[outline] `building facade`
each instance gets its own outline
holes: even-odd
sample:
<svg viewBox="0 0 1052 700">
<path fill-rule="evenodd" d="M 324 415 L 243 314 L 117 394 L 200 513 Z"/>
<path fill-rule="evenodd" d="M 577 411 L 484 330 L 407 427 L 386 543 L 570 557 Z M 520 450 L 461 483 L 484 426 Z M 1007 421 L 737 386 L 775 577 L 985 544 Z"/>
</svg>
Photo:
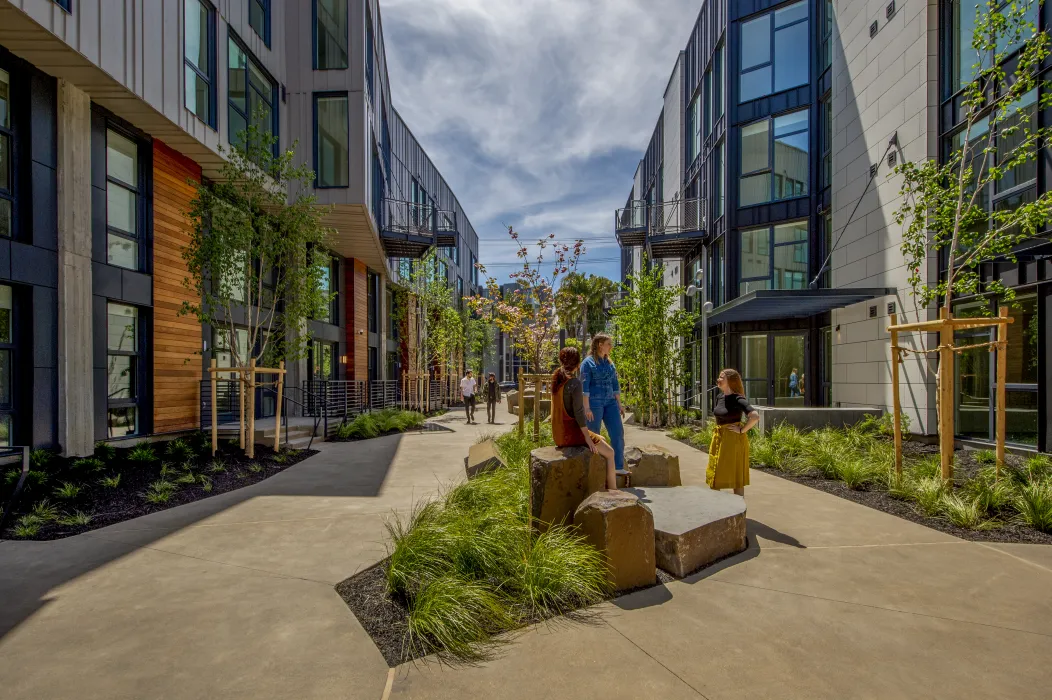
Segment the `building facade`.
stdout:
<svg viewBox="0 0 1052 700">
<path fill-rule="evenodd" d="M 704 296 L 683 299 L 688 306 L 707 298 L 715 307 L 708 318 L 709 384 L 722 366 L 741 371 L 749 398 L 756 404 L 779 406 L 874 406 L 892 409 L 889 314 L 910 321 L 938 318 L 937 308 L 919 308 L 912 295 L 894 214 L 901 202 L 894 163 L 945 157 L 957 135 L 965 49 L 970 48 L 973 6 L 949 0 L 799 0 L 792 2 L 706 0 L 675 64 L 654 134 L 641 161 L 625 208 L 618 211 L 614 229 L 622 246 L 622 273 L 640 269 L 642 251 L 684 274 L 685 283 L 702 278 Z M 1013 263 L 985 264 L 984 279 L 998 278 L 1016 291 L 1008 354 L 1008 441 L 1022 448 L 1049 449 L 1052 438 L 1052 364 L 1047 359 L 1052 323 L 1052 253 L 1046 231 Z M 958 438 L 981 441 L 993 440 L 994 363 L 990 352 L 963 352 L 955 362 L 955 428 Z M 935 434 L 935 362 L 931 355 L 909 354 L 900 377 L 902 403 L 914 433 Z M 991 208 L 1047 191 L 1052 164 L 1047 149 L 1006 191 L 989 194 Z M 664 227 L 671 207 L 699 200 L 703 215 L 678 229 L 676 245 Z M 690 343 L 688 401 L 709 389 L 700 385 L 701 326 Z M 914 333 L 903 338 L 918 351 L 935 348 L 936 338 Z M 991 300 L 975 297 L 958 301 L 954 313 L 971 313 Z M 1052 27 L 1047 2 L 1039 14 L 1036 1 L 1031 15 L 1043 32 Z M 920 275 L 931 283 L 938 281 L 942 264 L 934 255 Z M 1034 116 L 1043 127 L 1050 116 L 1038 110 L 1034 95 Z"/>
<path fill-rule="evenodd" d="M 332 259 L 327 281 L 336 298 L 329 313 L 309 322 L 313 340 L 307 359 L 290 365 L 288 382 L 297 385 L 310 379 L 396 380 L 405 348 L 392 306 L 405 258 L 418 258 L 439 243 L 443 271 L 453 288 L 467 293 L 477 287 L 478 238 L 455 196 L 391 102 L 379 6 L 375 0 L 139 0 L 5 0 L 0 3 L 0 359 L 0 445 L 56 447 L 71 455 L 89 454 L 97 440 L 134 439 L 195 429 L 200 425 L 200 381 L 211 359 L 228 359 L 228 337 L 178 312 L 190 294 L 182 283 L 188 272 L 180 254 L 189 239 L 188 210 L 195 182 L 219 176 L 224 152 L 252 118 L 277 138 L 278 149 L 295 148 L 296 159 L 314 168 L 317 199 L 332 209 L 325 222 L 334 232 L 327 243 Z"/>
</svg>

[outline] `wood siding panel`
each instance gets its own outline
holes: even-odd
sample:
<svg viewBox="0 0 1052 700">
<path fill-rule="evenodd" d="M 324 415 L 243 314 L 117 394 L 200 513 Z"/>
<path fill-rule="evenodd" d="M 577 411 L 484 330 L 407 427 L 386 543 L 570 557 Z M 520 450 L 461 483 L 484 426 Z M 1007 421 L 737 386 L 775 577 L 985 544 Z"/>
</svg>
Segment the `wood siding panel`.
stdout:
<svg viewBox="0 0 1052 700">
<path fill-rule="evenodd" d="M 361 260 L 348 260 L 344 266 L 345 273 L 345 288 L 349 294 L 349 303 L 345 304 L 348 357 L 347 373 L 350 380 L 368 380 L 368 292 L 367 288 L 368 280 L 367 266 Z"/>
<path fill-rule="evenodd" d="M 181 316 L 178 312 L 184 301 L 195 301 L 181 283 L 188 274 L 181 252 L 189 244 L 191 224 L 184 215 L 195 193 L 187 179 L 200 180 L 201 167 L 169 148 L 158 140 L 154 140 L 154 222 L 154 266 L 153 285 L 154 307 L 153 342 L 154 432 L 161 433 L 192 429 L 199 427 L 199 383 L 201 379 L 200 360 L 197 354 L 201 346 L 201 326 L 193 316 Z"/>
</svg>

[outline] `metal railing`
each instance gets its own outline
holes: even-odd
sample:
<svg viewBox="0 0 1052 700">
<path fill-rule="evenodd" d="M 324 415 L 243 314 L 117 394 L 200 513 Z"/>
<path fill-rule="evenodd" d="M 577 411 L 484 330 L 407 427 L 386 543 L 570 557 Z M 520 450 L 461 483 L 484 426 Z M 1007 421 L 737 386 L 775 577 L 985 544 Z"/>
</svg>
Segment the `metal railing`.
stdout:
<svg viewBox="0 0 1052 700">
<path fill-rule="evenodd" d="M 631 200 L 626 207 L 617 209 L 615 213 L 615 233 L 620 233 L 633 230 L 646 229 L 648 220 L 648 203 L 644 200 Z"/>
<path fill-rule="evenodd" d="M 303 383 L 303 391 L 306 398 L 305 415 L 313 416 L 322 414 L 333 417 L 341 417 L 346 420 L 366 411 L 369 406 L 367 385 L 366 381 L 344 380 L 308 380 Z"/>
<path fill-rule="evenodd" d="M 402 398 L 401 383 L 399 380 L 384 380 L 382 381 L 373 381 L 369 382 L 369 407 L 374 410 L 380 410 L 393 407 L 400 407 Z"/>
<path fill-rule="evenodd" d="M 457 232 L 457 220 L 455 212 L 441 210 L 432 205 L 391 199 L 385 199 L 382 208 L 382 229 L 389 232 L 419 236 L 432 236 Z"/>
<path fill-rule="evenodd" d="M 651 205 L 649 216 L 649 234 L 654 235 L 661 235 L 699 231 L 705 231 L 707 215 L 707 200 L 703 198 L 691 198 Z"/>
</svg>

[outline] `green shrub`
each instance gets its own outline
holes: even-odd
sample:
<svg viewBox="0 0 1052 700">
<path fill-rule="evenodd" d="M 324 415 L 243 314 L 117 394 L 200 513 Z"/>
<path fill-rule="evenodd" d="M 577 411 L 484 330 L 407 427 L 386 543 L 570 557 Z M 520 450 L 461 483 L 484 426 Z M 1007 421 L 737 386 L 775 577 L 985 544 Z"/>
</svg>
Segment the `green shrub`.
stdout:
<svg viewBox="0 0 1052 700">
<path fill-rule="evenodd" d="M 133 447 L 129 452 L 127 456 L 128 461 L 143 464 L 148 464 L 157 460 L 157 456 L 152 445 L 145 442 L 141 442 Z"/>
<path fill-rule="evenodd" d="M 409 644 L 418 653 L 439 653 L 442 657 L 471 662 L 482 661 L 490 657 L 488 641 L 492 635 L 510 627 L 512 622 L 504 605 L 490 589 L 479 583 L 450 576 L 443 576 L 428 581 L 415 598 L 408 614 Z"/>
<path fill-rule="evenodd" d="M 118 472 L 118 474 L 103 477 L 99 480 L 99 484 L 104 487 L 109 488 L 116 488 L 120 485 L 121 476 Z"/>
<path fill-rule="evenodd" d="M 906 467 L 910 473 L 914 478 L 919 480 L 929 478 L 941 477 L 941 457 L 938 455 L 930 455 L 912 462 Z"/>
<path fill-rule="evenodd" d="M 1044 478 L 1052 478 L 1052 458 L 1047 455 L 1034 455 L 1027 458 L 1025 462 L 1025 466 L 1027 473 L 1027 481 L 1046 479 Z"/>
<path fill-rule="evenodd" d="M 918 478 L 914 483 L 913 498 L 923 513 L 931 517 L 937 516 L 941 510 L 942 496 L 946 490 L 940 476 Z"/>
<path fill-rule="evenodd" d="M 374 415 L 367 413 L 363 413 L 356 417 L 352 421 L 341 424 L 337 430 L 338 437 L 342 439 L 368 439 L 378 437 L 381 431 Z"/>
<path fill-rule="evenodd" d="M 74 513 L 65 515 L 58 518 L 58 523 L 66 526 L 81 527 L 89 525 L 94 517 L 91 514 L 85 513 L 77 509 Z"/>
<path fill-rule="evenodd" d="M 958 494 L 952 493 L 943 493 L 939 505 L 939 511 L 950 523 L 956 526 L 969 529 L 987 529 L 993 525 L 988 519 L 986 511 L 978 500 L 965 498 Z"/>
<path fill-rule="evenodd" d="M 1020 487 L 1013 504 L 1017 514 L 1017 520 L 1040 531 L 1052 533 L 1052 479 L 1034 480 Z"/>
<path fill-rule="evenodd" d="M 891 471 L 888 476 L 886 483 L 886 488 L 890 496 L 897 499 L 910 501 L 915 500 L 917 487 L 916 481 L 905 471 L 900 477 L 896 472 Z"/>
<path fill-rule="evenodd" d="M 682 425 L 671 428 L 668 432 L 667 435 L 673 439 L 682 441 L 689 440 L 694 433 L 694 428 L 689 425 Z"/>
<path fill-rule="evenodd" d="M 36 536 L 45 522 L 35 515 L 29 514 L 21 517 L 16 523 L 13 529 L 14 537 L 27 538 Z"/>
<path fill-rule="evenodd" d="M 996 512 L 1008 506 L 1014 498 L 1014 492 L 1010 480 L 1006 479 L 997 480 L 994 468 L 985 467 L 961 489 L 967 496 L 977 502 L 985 512 Z"/>
<path fill-rule="evenodd" d="M 185 438 L 187 443 L 196 455 L 205 455 L 211 453 L 211 433 L 199 430 L 192 433 Z"/>
<path fill-rule="evenodd" d="M 95 457 L 107 463 L 112 462 L 116 457 L 116 448 L 113 446 L 103 441 L 99 441 L 95 443 L 94 452 Z"/>
<path fill-rule="evenodd" d="M 769 437 L 776 449 L 780 461 L 788 457 L 803 456 L 808 446 L 809 438 L 805 433 L 789 423 L 783 422 L 773 429 Z M 775 463 L 769 466 L 777 466 Z"/>
<path fill-rule="evenodd" d="M 208 470 L 212 473 L 223 473 L 226 469 L 225 464 L 221 458 L 216 457 L 212 461 Z"/>
<path fill-rule="evenodd" d="M 164 479 L 160 479 L 151 483 L 144 495 L 144 499 L 149 503 L 157 505 L 168 503 L 177 490 L 177 486 L 170 481 Z"/>
<path fill-rule="evenodd" d="M 43 522 L 55 521 L 60 515 L 58 508 L 52 504 L 47 498 L 35 503 L 31 510 L 31 514 L 37 517 Z"/>
<path fill-rule="evenodd" d="M 527 612 L 536 615 L 541 614 L 564 613 L 572 609 L 601 601 L 610 590 L 607 575 L 607 566 L 602 554 L 586 544 L 582 537 L 569 528 L 554 527 L 529 542 L 529 548 L 524 557 L 513 557 L 520 567 L 508 585 L 518 593 L 515 601 L 517 605 L 526 606 Z"/>
<path fill-rule="evenodd" d="M 813 433 L 806 445 L 803 457 L 807 464 L 826 479 L 838 479 L 838 465 L 845 457 L 845 447 L 842 435 L 833 429 L 823 429 Z"/>
<path fill-rule="evenodd" d="M 776 468 L 781 464 L 781 458 L 779 452 L 772 438 L 768 436 L 760 436 L 751 440 L 750 445 L 750 462 L 757 465 Z"/>
<path fill-rule="evenodd" d="M 104 461 L 96 457 L 77 459 L 72 464 L 73 468 L 79 471 L 89 471 L 93 472 L 100 471 L 106 467 Z"/>
<path fill-rule="evenodd" d="M 53 489 L 53 494 L 58 498 L 65 500 L 72 500 L 78 497 L 81 491 L 81 487 L 80 486 L 70 482 L 63 482 L 62 485 Z"/>
<path fill-rule="evenodd" d="M 187 471 L 179 475 L 175 480 L 175 484 L 186 485 L 192 485 L 198 482 L 198 478 L 193 472 Z"/>
<path fill-rule="evenodd" d="M 255 474 L 262 471 L 262 467 L 257 463 L 253 462 L 247 466 L 247 470 L 251 473 Z"/>
<path fill-rule="evenodd" d="M 168 442 L 165 447 L 165 454 L 168 459 L 174 462 L 181 464 L 191 460 L 195 457 L 195 451 L 188 442 L 180 438 L 176 438 Z"/>
<path fill-rule="evenodd" d="M 977 463 L 981 465 L 994 465 L 996 462 L 996 453 L 994 450 L 984 449 L 975 451 L 974 458 Z"/>
<path fill-rule="evenodd" d="M 876 481 L 879 477 L 881 470 L 876 466 L 864 458 L 857 458 L 845 457 L 837 464 L 836 475 L 849 489 L 858 490 Z"/>
<path fill-rule="evenodd" d="M 203 475 L 199 475 L 199 482 L 203 491 L 207 493 L 211 492 L 213 489 L 213 483 L 210 477 Z"/>
<path fill-rule="evenodd" d="M 30 454 L 30 470 L 45 471 L 50 466 L 55 456 L 53 451 L 46 449 L 33 449 Z"/>
</svg>

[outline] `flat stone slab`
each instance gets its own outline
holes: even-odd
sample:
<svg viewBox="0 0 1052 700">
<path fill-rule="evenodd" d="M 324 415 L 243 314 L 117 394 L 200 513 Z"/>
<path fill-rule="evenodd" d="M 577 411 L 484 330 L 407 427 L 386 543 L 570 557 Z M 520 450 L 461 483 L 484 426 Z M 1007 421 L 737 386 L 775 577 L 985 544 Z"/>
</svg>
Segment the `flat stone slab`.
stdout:
<svg viewBox="0 0 1052 700">
<path fill-rule="evenodd" d="M 657 566 L 679 577 L 687 576 L 702 567 L 724 557 L 744 550 L 746 546 L 746 503 L 741 496 L 713 490 L 705 486 L 682 486 L 678 487 L 633 487 L 624 491 L 635 495 L 652 511 L 654 519 L 656 558 Z"/>
<path fill-rule="evenodd" d="M 531 452 L 530 471 L 530 499 L 531 519 L 534 529 L 539 532 L 545 532 L 552 524 L 563 523 L 568 524 L 572 522 L 574 514 L 580 504 L 592 493 L 605 489 L 606 481 L 606 463 L 604 458 L 583 446 L 563 448 L 551 447 L 538 448 Z"/>
<path fill-rule="evenodd" d="M 661 446 L 651 444 L 649 445 L 628 447 L 625 451 L 625 467 L 631 473 L 630 486 L 649 486 L 653 487 L 676 486 L 682 486 L 680 471 L 679 457 Z"/>
<path fill-rule="evenodd" d="M 604 491 L 590 494 L 577 509 L 574 516 L 574 524 L 590 544 L 603 553 L 607 561 L 609 580 L 615 591 L 619 591 L 653 585 L 656 580 L 654 520 L 651 510 L 635 496 L 623 491 Z"/>
<path fill-rule="evenodd" d="M 472 445 L 469 449 L 469 453 L 465 460 L 465 469 L 468 480 L 479 474 L 495 470 L 503 465 L 493 440 L 488 440 Z"/>
</svg>

